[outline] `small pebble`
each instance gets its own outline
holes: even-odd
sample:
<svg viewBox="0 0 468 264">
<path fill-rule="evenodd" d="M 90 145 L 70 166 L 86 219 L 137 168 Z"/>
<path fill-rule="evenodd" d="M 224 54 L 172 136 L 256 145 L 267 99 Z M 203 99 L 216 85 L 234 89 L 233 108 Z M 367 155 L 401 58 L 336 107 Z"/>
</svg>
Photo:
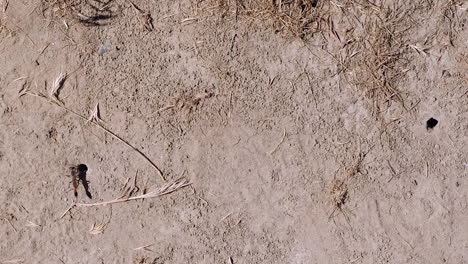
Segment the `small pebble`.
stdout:
<svg viewBox="0 0 468 264">
<path fill-rule="evenodd" d="M 102 54 L 109 52 L 111 50 L 110 46 L 106 45 L 105 46 L 104 44 L 100 46 L 98 50 L 98 54 L 100 55 L 104 55 Z"/>
</svg>

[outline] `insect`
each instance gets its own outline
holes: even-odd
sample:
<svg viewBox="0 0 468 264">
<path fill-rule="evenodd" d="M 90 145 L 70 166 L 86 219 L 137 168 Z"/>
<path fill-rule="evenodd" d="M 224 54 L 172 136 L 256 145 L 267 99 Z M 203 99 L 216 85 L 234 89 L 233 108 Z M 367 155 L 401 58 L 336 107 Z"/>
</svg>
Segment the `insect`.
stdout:
<svg viewBox="0 0 468 264">
<path fill-rule="evenodd" d="M 80 165 L 70 167 L 71 172 L 72 182 L 74 189 L 74 194 L 76 198 L 78 195 L 78 189 L 80 181 L 83 184 L 86 194 L 89 198 L 93 198 L 90 192 L 89 191 L 88 181 L 86 179 L 86 174 L 88 170 L 88 167 L 84 164 L 78 164 Z"/>
</svg>

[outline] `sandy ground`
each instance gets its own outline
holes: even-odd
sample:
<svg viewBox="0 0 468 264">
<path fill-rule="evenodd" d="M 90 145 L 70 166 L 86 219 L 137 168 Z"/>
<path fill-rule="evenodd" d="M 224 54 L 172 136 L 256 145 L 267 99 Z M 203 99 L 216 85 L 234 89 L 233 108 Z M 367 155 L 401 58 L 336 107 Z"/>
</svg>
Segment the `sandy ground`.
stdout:
<svg viewBox="0 0 468 264">
<path fill-rule="evenodd" d="M 468 2 L 443 0 L 389 1 L 283 1 L 242 0 L 208 1 L 90 0 L 1 0 L 0 9 L 0 263 L 394 263 L 468 263 L 468 179 Z M 191 185 L 159 197 L 99 206 L 67 208 L 76 203 L 93 203 L 148 193 L 183 176 Z M 91 200 L 80 183 L 75 199 L 69 167 L 86 163 Z M 110 134 L 114 133 L 148 157 L 163 173 L 164 180 L 142 155 Z M 101 120 L 86 121 L 98 102 Z M 427 120 L 432 117 L 439 122 L 433 129 L 427 129 Z M 62 72 L 67 78 L 55 84 L 59 91 L 50 92 Z"/>
</svg>

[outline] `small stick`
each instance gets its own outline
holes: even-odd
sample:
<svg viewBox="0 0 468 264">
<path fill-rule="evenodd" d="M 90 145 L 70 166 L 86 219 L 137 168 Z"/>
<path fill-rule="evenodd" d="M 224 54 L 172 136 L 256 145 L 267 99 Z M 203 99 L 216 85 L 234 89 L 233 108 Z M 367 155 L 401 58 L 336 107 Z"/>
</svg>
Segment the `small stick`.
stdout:
<svg viewBox="0 0 468 264">
<path fill-rule="evenodd" d="M 243 218 L 244 217 L 241 217 L 234 226 L 231 227 L 233 227 L 239 225 L 241 222 Z"/>
<path fill-rule="evenodd" d="M 359 257 L 354 259 L 349 262 L 351 264 L 361 259 L 363 257 L 361 256 Z"/>
<path fill-rule="evenodd" d="M 48 45 L 47 43 L 41 51 L 40 51 L 39 55 L 42 55 L 49 46 L 50 44 L 49 42 Z"/>
<path fill-rule="evenodd" d="M 200 200 L 206 204 L 204 205 L 206 205 L 210 204 L 204 199 L 197 195 L 197 193 L 194 187 L 192 185 L 190 186 L 192 189 L 193 193 L 195 196 L 196 197 Z"/>
<path fill-rule="evenodd" d="M 468 94 L 468 88 L 467 91 L 458 98 L 461 98 Z M 468 82 L 468 78 L 466 81 Z"/>
<path fill-rule="evenodd" d="M 229 213 L 222 218 L 221 221 L 223 221 L 233 214 L 233 212 L 231 212 Z"/>
<path fill-rule="evenodd" d="M 60 219 L 62 219 L 70 210 L 76 206 L 76 204 L 72 204 L 59 218 Z"/>
<path fill-rule="evenodd" d="M 135 5 L 132 1 L 128 0 L 127 0 L 137 12 L 142 13 L 144 13 L 140 8 Z"/>
<path fill-rule="evenodd" d="M 165 106 L 161 108 L 157 111 L 159 113 L 172 108 L 176 107 L 176 105 L 169 105 Z"/>
<path fill-rule="evenodd" d="M 272 155 L 284 141 L 286 136 L 286 131 L 287 130 L 283 129 L 283 135 L 281 141 L 277 144 L 275 148 L 268 153 L 270 155 Z"/>
</svg>

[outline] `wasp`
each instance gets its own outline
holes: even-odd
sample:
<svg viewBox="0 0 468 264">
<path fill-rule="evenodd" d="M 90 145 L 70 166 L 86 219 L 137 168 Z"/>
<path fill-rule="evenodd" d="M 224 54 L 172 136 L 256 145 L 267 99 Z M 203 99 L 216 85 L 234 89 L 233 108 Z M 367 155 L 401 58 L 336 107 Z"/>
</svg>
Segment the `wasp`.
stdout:
<svg viewBox="0 0 468 264">
<path fill-rule="evenodd" d="M 74 196 L 77 197 L 78 195 L 78 189 L 80 182 L 82 183 L 85 190 L 87 196 L 91 199 L 92 197 L 91 192 L 90 194 L 88 182 L 86 178 L 88 167 L 84 164 L 78 164 L 80 165 L 70 167 L 71 174 L 73 187 L 74 189 Z"/>
</svg>

